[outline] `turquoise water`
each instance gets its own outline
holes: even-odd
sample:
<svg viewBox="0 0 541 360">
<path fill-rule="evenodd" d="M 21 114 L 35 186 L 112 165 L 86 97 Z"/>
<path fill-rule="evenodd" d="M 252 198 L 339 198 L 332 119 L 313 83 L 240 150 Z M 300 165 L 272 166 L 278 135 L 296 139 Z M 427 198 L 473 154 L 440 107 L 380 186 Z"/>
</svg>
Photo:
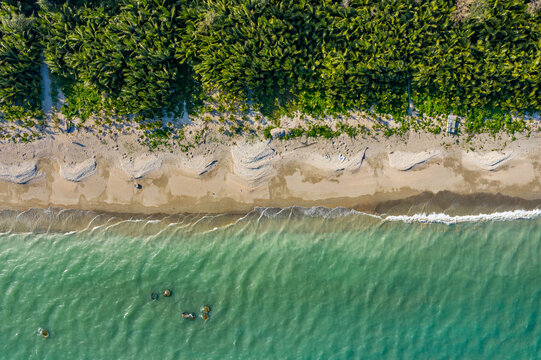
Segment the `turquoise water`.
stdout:
<svg viewBox="0 0 541 360">
<path fill-rule="evenodd" d="M 541 219 L 502 221 L 465 222 L 451 225 L 387 221 L 361 214 L 316 214 L 299 211 L 257 210 L 247 216 L 182 216 L 159 219 L 140 219 L 76 212 L 5 212 L 0 227 L 0 359 L 411 359 L 538 359 L 541 355 Z M 208 303 L 212 308 L 209 321 L 181 319 L 182 311 L 196 311 Z M 149 294 L 170 288 L 174 295 L 152 302 Z M 45 340 L 36 334 L 39 327 L 50 329 L 51 337 Z"/>
</svg>

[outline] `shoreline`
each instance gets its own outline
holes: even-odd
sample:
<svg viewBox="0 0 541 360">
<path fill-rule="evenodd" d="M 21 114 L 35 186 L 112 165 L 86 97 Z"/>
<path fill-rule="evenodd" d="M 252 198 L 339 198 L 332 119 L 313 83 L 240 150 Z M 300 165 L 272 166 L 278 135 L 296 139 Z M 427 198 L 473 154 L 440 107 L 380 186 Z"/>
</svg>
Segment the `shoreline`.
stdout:
<svg viewBox="0 0 541 360">
<path fill-rule="evenodd" d="M 56 134 L 29 144 L 0 144 L 0 209 L 65 208 L 120 213 L 163 214 L 192 213 L 246 213 L 256 207 L 343 207 L 369 213 L 391 213 L 396 215 L 427 210 L 463 213 L 464 208 L 482 212 L 486 209 L 514 210 L 523 207 L 529 209 L 541 206 L 541 137 L 537 134 L 510 142 L 504 135 L 499 139 L 480 135 L 477 144 L 455 144 L 456 139 L 446 135 L 409 134 L 406 141 L 396 138 L 370 138 L 354 139 L 344 136 L 328 140 L 323 138 L 262 141 L 258 139 L 234 139 L 230 141 L 210 140 L 184 153 L 179 148 L 150 152 L 131 134 L 119 136 L 112 141 L 104 141 L 91 134 Z"/>
<path fill-rule="evenodd" d="M 452 216 L 474 216 L 516 211 L 532 211 L 541 209 L 541 200 L 537 199 L 528 200 L 523 198 L 488 193 L 460 194 L 447 191 L 443 191 L 436 193 L 426 192 L 416 195 L 388 200 L 360 202 L 356 197 L 345 201 L 358 202 L 355 206 L 345 206 L 340 203 L 341 199 L 327 199 L 321 202 L 316 202 L 312 205 L 307 203 L 298 205 L 294 200 L 286 200 L 292 204 L 280 206 L 264 206 L 260 204 L 251 205 L 242 203 L 228 203 L 231 207 L 213 211 L 161 211 L 157 209 L 139 208 L 114 206 L 87 206 L 79 204 L 72 206 L 26 206 L 27 204 L 20 206 L 10 204 L 1 208 L 0 211 L 13 211 L 19 213 L 30 211 L 79 211 L 111 216 L 119 216 L 123 218 L 142 218 L 153 217 L 160 219 L 172 216 L 202 216 L 206 215 L 243 216 L 257 209 L 274 209 L 278 210 L 295 209 L 307 210 L 312 209 L 322 209 L 326 211 L 351 211 L 363 214 L 377 216 L 406 216 L 438 214 Z"/>
<path fill-rule="evenodd" d="M 443 213 L 373 214 L 341 207 L 334 208 L 320 207 L 307 208 L 295 206 L 284 208 L 255 208 L 246 213 L 210 214 L 160 214 L 120 213 L 80 210 L 81 209 L 36 208 L 21 210 L 0 210 L 0 234 L 13 233 L 91 233 L 111 230 L 119 234 L 139 236 L 154 235 L 170 227 L 188 228 L 191 233 L 210 232 L 241 224 L 263 224 L 276 221 L 306 221 L 319 223 L 324 220 L 330 228 L 340 228 L 344 229 L 343 225 L 357 229 L 378 225 L 397 223 L 412 224 L 426 224 L 455 225 L 466 223 L 501 222 L 510 221 L 541 221 L 541 204 L 529 209 L 502 210 L 494 209 L 487 212 L 478 211 L 474 214 L 466 212 L 459 215 L 455 210 L 453 214 Z M 460 209 L 467 211 L 465 207 Z"/>
</svg>

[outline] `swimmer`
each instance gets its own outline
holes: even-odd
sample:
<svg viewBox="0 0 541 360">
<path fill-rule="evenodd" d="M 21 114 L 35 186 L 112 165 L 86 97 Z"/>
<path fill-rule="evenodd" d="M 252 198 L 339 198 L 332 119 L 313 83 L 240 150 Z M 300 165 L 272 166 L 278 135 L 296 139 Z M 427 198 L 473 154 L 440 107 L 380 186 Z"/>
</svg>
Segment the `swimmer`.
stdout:
<svg viewBox="0 0 541 360">
<path fill-rule="evenodd" d="M 38 330 L 38 334 L 42 336 L 44 338 L 48 338 L 49 336 L 50 335 L 48 330 L 46 329 L 39 328 Z"/>
<path fill-rule="evenodd" d="M 165 297 L 169 297 L 171 295 L 171 291 L 169 289 L 165 289 L 164 291 L 163 289 L 163 296 Z"/>
<path fill-rule="evenodd" d="M 203 320 L 206 321 L 209 319 L 209 315 L 205 313 L 200 315 Z"/>
<path fill-rule="evenodd" d="M 158 294 L 154 292 L 151 294 L 151 299 L 153 300 L 157 300 L 158 298 Z"/>
<path fill-rule="evenodd" d="M 196 314 L 192 313 L 185 312 L 181 314 L 184 319 L 193 320 L 194 320 L 196 316 L 194 315 Z"/>
<path fill-rule="evenodd" d="M 206 314 L 210 313 L 210 309 L 211 310 L 209 306 L 206 305 L 201 308 L 201 312 Z"/>
</svg>

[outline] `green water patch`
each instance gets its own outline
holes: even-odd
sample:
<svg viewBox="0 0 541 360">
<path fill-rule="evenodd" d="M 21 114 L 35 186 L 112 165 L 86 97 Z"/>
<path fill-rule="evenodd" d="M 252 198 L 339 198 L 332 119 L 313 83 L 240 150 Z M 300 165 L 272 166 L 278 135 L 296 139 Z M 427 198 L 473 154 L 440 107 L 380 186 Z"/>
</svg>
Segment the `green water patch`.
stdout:
<svg viewBox="0 0 541 360">
<path fill-rule="evenodd" d="M 539 323 L 541 289 L 538 285 L 541 250 L 541 224 L 540 219 L 448 225 L 373 221 L 348 216 L 328 217 L 245 218 L 223 227 L 203 231 L 159 221 L 151 223 L 162 231 L 137 236 L 135 231 L 149 225 L 135 221 L 129 234 L 112 226 L 70 233 L 0 234 L 0 330 L 5 355 L 11 358 L 188 358 L 225 359 L 278 358 L 282 359 L 313 358 L 341 359 L 346 358 L 390 359 L 401 358 L 532 358 L 539 351 L 541 330 Z M 211 305 L 209 321 L 181 319 L 182 311 L 199 313 L 202 305 Z M 152 300 L 150 294 L 168 288 L 173 295 Z M 39 327 L 50 330 L 51 337 L 44 339 L 36 333 Z"/>
</svg>

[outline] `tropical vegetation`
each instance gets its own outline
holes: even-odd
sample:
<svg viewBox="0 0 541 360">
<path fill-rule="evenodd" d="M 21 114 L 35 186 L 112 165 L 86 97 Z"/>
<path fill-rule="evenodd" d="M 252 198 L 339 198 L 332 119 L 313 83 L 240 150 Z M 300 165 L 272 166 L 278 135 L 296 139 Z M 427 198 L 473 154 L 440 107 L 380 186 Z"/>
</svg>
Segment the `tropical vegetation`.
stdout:
<svg viewBox="0 0 541 360">
<path fill-rule="evenodd" d="M 338 114 L 355 108 L 391 114 L 402 123 L 401 132 L 414 126 L 403 117 L 415 108 L 428 116 L 452 113 L 466 117 L 466 131 L 472 133 L 501 130 L 519 131 L 522 127 L 512 123 L 510 114 L 538 111 L 541 107 L 541 12 L 532 10 L 528 0 L 475 0 L 472 9 L 461 6 L 458 16 L 456 1 L 449 0 L 77 0 L 0 1 L 0 105 L 20 106 L 35 110 L 39 104 L 39 69 L 42 58 L 49 65 L 57 85 L 66 97 L 63 113 L 83 120 L 96 113 L 119 116 L 151 117 L 202 111 L 204 103 L 215 102 L 222 109 L 247 105 L 269 116 L 297 111 L 312 115 Z M 332 135 L 332 130 L 314 127 L 309 134 Z M 434 124 L 431 131 L 437 132 L 440 125 Z"/>
<path fill-rule="evenodd" d="M 37 19 L 31 16 L 26 16 L 20 12 L 18 8 L 5 3 L 0 3 L 0 106 L 19 106 L 34 110 L 40 106 L 40 60 L 42 49 Z"/>
</svg>

